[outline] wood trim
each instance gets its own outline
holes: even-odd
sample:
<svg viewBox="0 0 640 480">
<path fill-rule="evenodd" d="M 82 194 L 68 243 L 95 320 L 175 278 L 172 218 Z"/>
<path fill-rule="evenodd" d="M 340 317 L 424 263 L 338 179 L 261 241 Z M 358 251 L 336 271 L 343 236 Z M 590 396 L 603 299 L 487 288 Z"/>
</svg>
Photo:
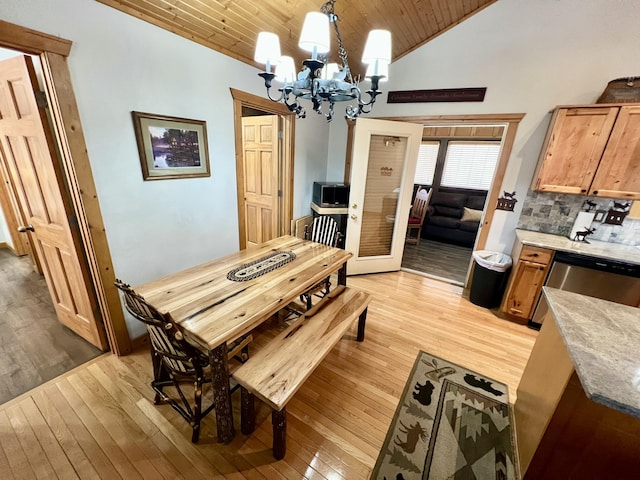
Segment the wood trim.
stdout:
<svg viewBox="0 0 640 480">
<path fill-rule="evenodd" d="M 30 248 L 30 244 L 26 240 L 26 235 L 21 234 L 17 231 L 20 222 L 15 207 L 16 204 L 11 182 L 7 171 L 2 152 L 0 152 L 0 209 L 4 215 L 11 239 L 13 245 L 11 249 L 16 255 L 20 255 L 30 254 L 32 259 L 34 259 L 33 253 Z"/>
<path fill-rule="evenodd" d="M 58 54 L 45 52 L 41 58 L 53 126 L 59 148 L 69 192 L 76 214 L 84 251 L 88 263 L 100 313 L 112 349 L 116 355 L 130 354 L 131 348 L 129 336 L 117 289 L 114 285 L 115 276 L 96 190 L 71 80 L 66 58 Z"/>
<path fill-rule="evenodd" d="M 14 24 L 0 20 L 0 46 L 17 50 L 29 54 L 38 55 L 47 52 L 68 56 L 71 48 L 72 42 L 63 38 L 47 34 L 33 30 Z"/>
<path fill-rule="evenodd" d="M 500 190 L 506 171 L 515 139 L 518 126 L 520 120 L 508 122 L 503 138 L 503 142 L 500 156 L 489 195 L 487 198 L 487 204 L 485 208 L 485 217 L 476 242 L 476 250 L 481 250 L 485 248 L 490 229 L 496 209 L 497 201 L 500 194 Z"/>
<path fill-rule="evenodd" d="M 346 184 L 350 183 L 351 170 L 353 150 L 354 131 L 356 122 L 355 120 L 346 119 L 347 127 L 347 135 L 346 154 L 345 159 L 344 178 L 343 182 Z"/>
<path fill-rule="evenodd" d="M 415 123 L 421 123 L 426 126 L 462 124 L 504 124 L 505 128 L 500 156 L 492 185 L 486 200 L 484 220 L 477 238 L 475 249 L 480 251 L 485 247 L 494 215 L 501 187 L 511 154 L 518 126 L 525 114 L 520 113 L 512 114 L 476 114 L 454 115 L 419 116 L 384 117 L 381 119 Z"/>
<path fill-rule="evenodd" d="M 267 98 L 261 97 L 232 88 L 229 88 L 233 99 L 236 166 L 237 202 L 238 210 L 239 246 L 241 250 L 246 248 L 245 212 L 243 207 L 244 201 L 243 193 L 244 189 L 244 171 L 242 153 L 242 106 L 253 108 L 267 113 L 281 116 L 283 132 L 282 147 L 283 157 L 282 180 L 282 197 L 280 225 L 280 235 L 290 234 L 291 222 L 293 215 L 293 195 L 295 136 L 295 116 L 284 104 L 272 101 Z"/>
<path fill-rule="evenodd" d="M 150 344 L 150 341 L 149 336 L 146 332 L 142 335 L 138 336 L 131 340 L 131 348 L 133 352 L 143 348 L 148 348 Z"/>
</svg>

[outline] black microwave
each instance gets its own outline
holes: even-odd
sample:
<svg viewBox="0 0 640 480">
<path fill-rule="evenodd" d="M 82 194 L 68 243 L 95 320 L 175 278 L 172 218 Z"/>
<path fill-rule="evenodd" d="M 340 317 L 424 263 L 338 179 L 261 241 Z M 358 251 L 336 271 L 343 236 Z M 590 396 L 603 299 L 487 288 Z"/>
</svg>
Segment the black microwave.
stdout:
<svg viewBox="0 0 640 480">
<path fill-rule="evenodd" d="M 313 187 L 312 202 L 318 206 L 323 208 L 330 207 L 347 207 L 349 199 L 349 185 L 344 183 L 314 182 Z"/>
</svg>

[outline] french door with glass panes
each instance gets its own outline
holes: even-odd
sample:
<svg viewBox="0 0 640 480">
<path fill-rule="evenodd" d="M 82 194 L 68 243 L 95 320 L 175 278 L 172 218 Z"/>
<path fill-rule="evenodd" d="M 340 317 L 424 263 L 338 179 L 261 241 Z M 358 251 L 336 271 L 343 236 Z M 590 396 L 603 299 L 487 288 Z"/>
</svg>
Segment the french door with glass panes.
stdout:
<svg viewBox="0 0 640 480">
<path fill-rule="evenodd" d="M 420 142 L 422 138 L 423 125 L 417 124 L 359 118 L 356 122 L 354 137 L 350 184 L 350 197 L 348 226 L 346 236 L 345 248 L 354 254 L 347 266 L 348 275 L 400 270 L 413 187 L 413 181 Z"/>
</svg>

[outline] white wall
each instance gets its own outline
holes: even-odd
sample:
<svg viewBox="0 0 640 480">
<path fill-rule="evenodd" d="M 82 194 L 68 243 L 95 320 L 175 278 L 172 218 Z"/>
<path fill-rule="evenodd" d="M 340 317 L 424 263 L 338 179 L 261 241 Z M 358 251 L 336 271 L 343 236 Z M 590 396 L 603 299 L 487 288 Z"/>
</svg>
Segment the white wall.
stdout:
<svg viewBox="0 0 640 480">
<path fill-rule="evenodd" d="M 125 281 L 135 285 L 237 250 L 238 242 L 235 156 L 231 87 L 264 96 L 262 81 L 254 68 L 93 1 L 79 0 L 58 0 L 54 9 L 49 0 L 2 0 L 0 16 L 3 20 L 72 40 L 73 44 L 69 65 L 116 275 Z M 131 116 L 131 110 L 204 120 L 207 124 L 212 177 L 143 182 Z M 311 116 L 296 123 L 294 216 L 305 215 L 309 210 L 312 181 L 326 178 L 326 163 L 329 128 L 322 119 Z M 128 319 L 129 332 L 134 337 L 143 331 L 140 325 Z"/>
<path fill-rule="evenodd" d="M 488 113 L 526 113 L 521 123 L 501 191 L 517 191 L 519 200 L 514 213 L 496 211 L 487 245 L 488 249 L 509 252 L 515 237 L 514 231 L 536 164 L 550 118 L 549 112 L 557 105 L 594 103 L 609 81 L 619 77 L 640 75 L 640 2 L 632 0 L 501 0 L 391 65 L 389 82 L 382 85 L 385 92 L 376 103 L 372 116 L 438 115 Z M 390 90 L 412 90 L 487 86 L 485 101 L 481 103 L 442 103 L 386 104 L 386 92 Z M 328 163 L 328 179 L 341 178 L 344 161 L 345 130 L 341 122 L 333 122 Z"/>
<path fill-rule="evenodd" d="M 10 246 L 13 246 L 13 243 L 11 239 L 6 220 L 3 214 L 2 210 L 0 210 L 0 244 L 4 243 Z"/>
</svg>

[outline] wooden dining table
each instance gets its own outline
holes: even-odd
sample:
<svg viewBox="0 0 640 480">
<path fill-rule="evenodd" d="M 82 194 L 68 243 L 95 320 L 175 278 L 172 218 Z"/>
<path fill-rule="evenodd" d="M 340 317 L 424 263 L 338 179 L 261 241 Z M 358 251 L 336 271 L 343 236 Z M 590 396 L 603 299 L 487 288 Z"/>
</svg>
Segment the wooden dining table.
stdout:
<svg viewBox="0 0 640 480">
<path fill-rule="evenodd" d="M 251 331 L 329 275 L 338 272 L 338 284 L 346 285 L 346 263 L 353 255 L 344 250 L 290 236 L 283 236 L 254 247 L 240 251 L 137 286 L 133 289 L 161 313 L 168 314 L 190 339 L 207 351 L 210 359 L 218 442 L 229 443 L 235 435 L 233 422 L 227 351 L 227 344 Z"/>
</svg>

